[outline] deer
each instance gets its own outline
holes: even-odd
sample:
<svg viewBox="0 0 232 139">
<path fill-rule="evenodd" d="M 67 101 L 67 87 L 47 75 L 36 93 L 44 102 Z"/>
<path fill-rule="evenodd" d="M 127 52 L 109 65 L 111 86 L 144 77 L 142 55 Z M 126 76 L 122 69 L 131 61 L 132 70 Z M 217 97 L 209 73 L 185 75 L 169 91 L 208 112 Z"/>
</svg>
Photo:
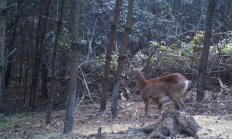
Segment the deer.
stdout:
<svg viewBox="0 0 232 139">
<path fill-rule="evenodd" d="M 184 76 L 178 73 L 175 73 L 169 74 L 159 78 L 154 78 L 146 80 L 144 76 L 141 72 L 141 69 L 135 68 L 134 68 L 129 71 L 129 77 L 131 81 L 135 81 L 137 87 L 140 92 L 141 97 L 145 103 L 145 111 L 143 119 L 142 126 L 144 125 L 144 120 L 147 116 L 148 112 L 149 104 L 154 104 L 158 105 L 159 116 L 158 117 L 159 120 L 162 119 L 162 110 L 163 104 L 169 102 L 169 101 L 173 101 L 175 105 L 175 109 L 177 110 L 181 110 L 182 111 L 186 109 L 185 105 L 182 103 L 181 98 L 188 88 L 190 83 Z"/>
</svg>

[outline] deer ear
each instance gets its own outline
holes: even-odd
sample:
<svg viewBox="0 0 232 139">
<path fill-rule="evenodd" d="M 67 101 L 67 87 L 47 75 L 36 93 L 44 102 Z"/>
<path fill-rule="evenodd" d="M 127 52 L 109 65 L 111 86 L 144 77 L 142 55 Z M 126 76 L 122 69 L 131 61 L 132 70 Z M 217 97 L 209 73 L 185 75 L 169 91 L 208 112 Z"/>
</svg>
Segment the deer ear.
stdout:
<svg viewBox="0 0 232 139">
<path fill-rule="evenodd" d="M 140 71 L 144 70 L 143 69 L 143 67 L 139 68 Z"/>
</svg>

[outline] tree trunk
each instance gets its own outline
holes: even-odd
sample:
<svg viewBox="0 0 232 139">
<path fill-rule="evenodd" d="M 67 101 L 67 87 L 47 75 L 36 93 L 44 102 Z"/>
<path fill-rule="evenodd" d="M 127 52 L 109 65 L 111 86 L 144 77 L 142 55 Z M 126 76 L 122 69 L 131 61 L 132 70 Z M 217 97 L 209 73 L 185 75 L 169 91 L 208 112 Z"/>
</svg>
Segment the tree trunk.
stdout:
<svg viewBox="0 0 232 139">
<path fill-rule="evenodd" d="M 63 132 L 64 134 L 69 133 L 72 131 L 73 123 L 73 115 L 75 107 L 76 98 L 77 86 L 77 72 L 79 57 L 80 46 L 79 37 L 79 32 L 78 27 L 79 29 L 80 16 L 81 0 L 75 0 L 74 3 L 72 11 L 73 16 L 72 19 L 72 41 L 71 48 L 72 52 L 71 57 L 71 64 L 70 62 L 71 67 L 70 76 L 69 91 L 67 107 L 66 111 L 66 115 L 64 125 L 64 130 Z"/>
<path fill-rule="evenodd" d="M 42 74 L 42 93 L 40 97 L 38 98 L 44 98 L 42 97 L 48 98 L 48 93 L 47 84 L 48 80 L 47 76 L 48 72 L 48 68 L 47 67 L 45 57 L 44 59 L 43 57 L 41 70 Z M 46 49 L 42 50 L 45 51 L 45 50 Z"/>
<path fill-rule="evenodd" d="M 25 63 L 25 70 L 24 83 L 24 104 L 26 102 L 26 98 L 27 88 L 28 74 L 29 66 L 29 50 L 25 50 L 27 51 Z"/>
<path fill-rule="evenodd" d="M 7 5 L 7 0 L 2 0 L 0 3 L 0 109 L 1 107 L 1 98 L 2 90 L 1 92 L 2 86 L 3 77 L 5 66 L 5 39 L 6 23 L 7 11 L 5 9 Z"/>
<path fill-rule="evenodd" d="M 205 88 L 204 90 L 205 85 L 205 81 L 207 65 L 209 50 L 210 45 L 211 41 L 212 31 L 212 25 L 214 13 L 215 10 L 216 0 L 209 0 L 208 9 L 206 17 L 206 27 L 204 39 L 202 53 L 200 61 L 199 71 L 197 87 L 197 100 L 198 102 L 203 100 L 204 98 L 204 94 Z"/>
<path fill-rule="evenodd" d="M 39 51 L 38 53 L 39 49 L 38 51 L 40 37 L 38 36 L 41 36 L 42 24 L 41 18 L 39 18 L 38 21 L 37 30 L 36 39 L 34 59 L 32 75 L 32 81 L 30 87 L 30 96 L 29 105 L 32 106 L 32 102 L 33 100 L 32 98 L 33 94 L 35 91 L 36 86 L 37 82 L 38 78 L 37 80 L 38 76 L 36 79 L 37 72 L 38 74 L 38 69 L 35 69 L 40 67 L 37 66 L 36 68 L 36 63 L 38 63 L 39 58 L 38 54 L 39 56 Z M 35 8 L 36 10 L 37 6 L 35 3 Z M 36 20 L 35 18 L 34 21 Z"/>
<path fill-rule="evenodd" d="M 5 77 L 5 83 L 4 81 L 5 87 L 8 87 L 10 80 L 11 71 L 13 63 L 12 64 L 13 60 L 13 56 L 11 55 L 7 60 L 6 58 L 7 63 L 6 61 L 6 68 L 5 75 L 4 79 Z M 9 53 L 13 50 L 13 46 L 15 41 L 16 35 L 16 31 L 17 27 L 15 26 L 12 33 L 10 45 L 9 43 L 8 48 L 8 53 Z"/>
<path fill-rule="evenodd" d="M 5 82 L 4 83 L 5 87 L 8 87 L 9 85 L 10 77 L 12 66 L 12 56 L 11 56 L 7 59 L 6 72 L 5 70 L 5 75 L 4 79 L 5 77 Z"/>
<path fill-rule="evenodd" d="M 121 80 L 121 75 L 123 71 L 124 63 L 124 61 L 126 57 L 126 53 L 127 47 L 129 40 L 129 35 L 130 35 L 133 13 L 133 8 L 134 0 L 129 0 L 128 10 L 126 23 L 125 27 L 124 32 L 123 42 L 121 48 L 118 60 L 118 64 L 116 76 L 116 82 L 114 86 L 112 99 L 111 110 L 111 120 L 115 119 L 117 115 L 117 104 L 119 93 L 119 87 Z"/>
<path fill-rule="evenodd" d="M 17 79 L 18 83 L 17 84 L 19 87 L 22 83 L 22 72 L 23 68 L 22 70 L 23 66 L 23 62 L 21 61 L 23 61 L 22 56 L 19 61 L 20 63 L 19 75 L 18 75 Z"/>
<path fill-rule="evenodd" d="M 111 25 L 111 30 L 109 42 L 108 47 L 107 45 L 106 59 L 104 71 L 103 85 L 101 98 L 100 111 L 101 112 L 105 110 L 106 108 L 107 92 L 108 92 L 109 80 L 110 67 L 111 57 L 112 52 L 114 43 L 115 41 L 116 33 L 119 19 L 121 7 L 122 5 L 122 0 L 116 0 L 114 15 L 114 17 L 113 21 Z"/>
<path fill-rule="evenodd" d="M 52 63 L 52 69 L 51 78 L 52 76 L 51 83 L 51 90 L 49 96 L 49 100 L 47 110 L 47 117 L 46 124 L 50 124 L 51 122 L 51 116 L 53 100 L 53 96 L 55 92 L 56 84 L 55 72 L 56 70 L 56 63 L 57 51 L 60 35 L 60 34 L 62 27 L 63 17 L 65 4 L 65 0 L 62 0 L 61 6 L 60 15 L 58 22 L 58 25 L 56 35 L 54 49 Z"/>
<path fill-rule="evenodd" d="M 31 90 L 30 95 L 30 99 L 31 111 L 34 111 L 35 106 L 36 90 L 40 68 L 42 56 L 43 53 L 44 41 L 47 28 L 47 18 L 39 17 L 38 30 L 36 46 L 35 59 L 33 71 L 32 76 Z M 47 17 L 49 12 L 49 6 L 50 6 L 49 2 L 50 0 L 46 3 L 45 17 Z M 45 13 L 42 10 L 45 10 L 42 8 L 40 9 L 42 14 L 43 13 Z"/>
</svg>

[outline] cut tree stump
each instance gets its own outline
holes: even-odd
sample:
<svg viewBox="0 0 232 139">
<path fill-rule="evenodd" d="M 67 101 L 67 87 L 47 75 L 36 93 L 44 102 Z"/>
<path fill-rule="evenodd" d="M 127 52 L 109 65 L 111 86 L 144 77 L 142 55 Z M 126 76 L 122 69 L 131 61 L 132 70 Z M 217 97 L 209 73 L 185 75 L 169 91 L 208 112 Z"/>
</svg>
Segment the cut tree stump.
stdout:
<svg viewBox="0 0 232 139">
<path fill-rule="evenodd" d="M 157 123 L 148 125 L 143 127 L 134 128 L 130 127 L 129 130 L 140 131 L 146 133 L 150 133 L 149 139 L 150 138 L 161 138 L 176 137 L 177 135 L 181 135 L 183 134 L 187 136 L 191 136 L 195 138 L 198 138 L 197 133 L 197 131 L 201 128 L 196 121 L 191 115 L 186 112 L 175 111 L 169 112 L 171 111 L 163 113 L 163 116 Z"/>
</svg>

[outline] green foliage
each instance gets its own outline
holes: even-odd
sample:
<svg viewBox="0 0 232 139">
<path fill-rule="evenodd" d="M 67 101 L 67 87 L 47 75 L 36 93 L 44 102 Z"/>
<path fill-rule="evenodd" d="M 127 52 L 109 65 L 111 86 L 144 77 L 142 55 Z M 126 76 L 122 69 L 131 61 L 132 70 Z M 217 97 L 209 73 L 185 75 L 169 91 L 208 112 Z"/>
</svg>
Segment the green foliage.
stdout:
<svg viewBox="0 0 232 139">
<path fill-rule="evenodd" d="M 65 49 L 70 48 L 71 44 L 71 38 L 69 30 L 65 28 L 63 28 L 63 30 L 61 32 L 60 38 L 58 42 L 59 47 L 60 46 L 63 46 Z M 56 31 L 57 30 L 54 30 L 49 32 L 45 35 L 45 39 L 51 39 L 53 43 L 55 43 Z"/>
<path fill-rule="evenodd" d="M 79 42 L 83 45 L 87 45 L 88 41 L 83 39 L 79 38 Z"/>
<path fill-rule="evenodd" d="M 116 71 L 117 70 L 118 62 L 118 54 L 115 52 L 113 52 L 112 56 L 110 57 L 112 57 L 111 61 L 110 68 L 112 71 Z"/>
<path fill-rule="evenodd" d="M 149 43 L 149 47 L 143 49 L 137 52 L 134 59 L 133 63 L 137 64 L 135 65 L 141 65 L 138 67 L 142 67 L 147 66 L 151 68 L 161 68 L 165 67 L 165 68 L 169 67 L 169 68 L 165 70 L 171 69 L 180 70 L 185 70 L 197 68 L 198 61 L 200 57 L 203 43 L 204 33 L 200 32 L 198 32 L 189 43 L 181 42 L 183 41 L 178 40 L 169 45 L 169 46 L 165 44 L 165 42 L 160 41 L 162 42 L 150 41 Z"/>
<path fill-rule="evenodd" d="M 52 135 L 49 135 L 45 137 L 40 138 L 42 139 L 55 139 L 60 136 L 60 133 L 52 133 Z"/>
<path fill-rule="evenodd" d="M 1 117 L 3 118 L 0 120 L 0 129 L 4 129 L 14 127 L 20 125 L 21 127 L 24 123 L 25 124 L 26 121 L 24 116 L 19 114 L 18 115 L 8 116 Z"/>
<path fill-rule="evenodd" d="M 224 39 L 217 44 L 217 51 L 220 53 L 232 53 L 232 33 L 228 33 L 227 36 L 228 34 L 228 38 Z"/>
<path fill-rule="evenodd" d="M 190 44 L 193 45 L 201 45 L 202 46 L 203 45 L 204 33 L 205 32 L 199 31 L 199 33 L 198 31 L 194 37 L 194 39 L 190 41 Z"/>
</svg>

